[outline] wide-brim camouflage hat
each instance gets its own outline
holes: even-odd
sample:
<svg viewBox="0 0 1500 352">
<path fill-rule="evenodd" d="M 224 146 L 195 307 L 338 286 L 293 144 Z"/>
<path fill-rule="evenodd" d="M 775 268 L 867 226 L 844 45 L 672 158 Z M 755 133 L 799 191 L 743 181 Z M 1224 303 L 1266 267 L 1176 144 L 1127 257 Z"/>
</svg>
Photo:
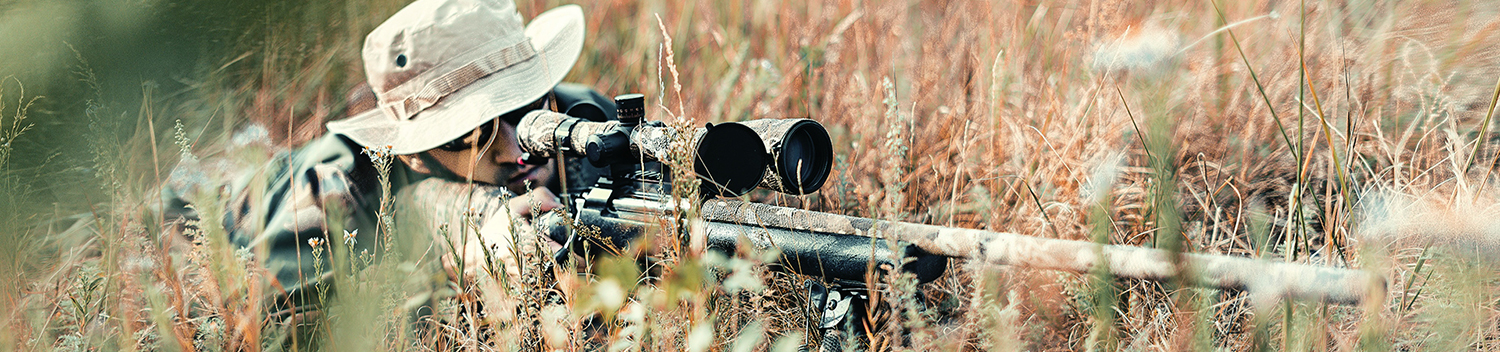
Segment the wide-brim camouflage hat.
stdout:
<svg viewBox="0 0 1500 352">
<path fill-rule="evenodd" d="M 343 134 L 359 144 L 370 147 L 390 147 L 395 154 L 410 154 L 425 151 L 463 136 L 497 116 L 535 101 L 559 83 L 576 62 L 583 45 L 585 28 L 582 11 L 578 5 L 565 5 L 543 12 L 526 25 L 510 0 L 418 0 L 398 12 L 370 33 L 364 42 L 363 57 L 367 79 L 377 98 L 379 108 L 326 124 L 331 133 Z"/>
</svg>

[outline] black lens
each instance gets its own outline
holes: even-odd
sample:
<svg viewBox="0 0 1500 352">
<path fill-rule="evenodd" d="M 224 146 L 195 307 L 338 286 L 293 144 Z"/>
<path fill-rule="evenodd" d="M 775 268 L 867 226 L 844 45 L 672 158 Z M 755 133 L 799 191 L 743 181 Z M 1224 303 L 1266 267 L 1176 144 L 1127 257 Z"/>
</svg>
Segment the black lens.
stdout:
<svg viewBox="0 0 1500 352">
<path fill-rule="evenodd" d="M 751 128 L 735 123 L 723 123 L 707 128 L 697 146 L 695 158 L 695 171 L 703 181 L 701 190 L 703 194 L 710 197 L 720 195 L 734 197 L 741 195 L 755 188 L 765 174 L 766 167 L 770 162 L 767 154 L 758 135 Z"/>
<path fill-rule="evenodd" d="M 806 119 L 758 119 L 740 122 L 756 132 L 773 159 L 770 164 L 771 172 L 767 173 L 761 185 L 769 189 L 788 194 L 801 195 L 816 192 L 828 178 L 832 165 L 832 145 L 828 132 L 816 120 Z"/>
<path fill-rule="evenodd" d="M 832 161 L 832 147 L 830 138 L 826 130 L 816 121 L 801 118 L 785 128 L 785 132 L 781 139 L 780 150 L 774 152 L 777 158 L 774 170 L 781 179 L 780 191 L 795 194 L 808 194 L 817 191 L 824 184 L 830 173 Z"/>
<path fill-rule="evenodd" d="M 816 190 L 827 178 L 829 171 L 828 166 L 832 160 L 829 160 L 830 148 L 822 145 L 818 142 L 830 139 L 821 128 L 795 128 L 790 134 L 783 147 L 781 163 L 781 169 L 786 171 L 790 182 L 806 193 Z"/>
</svg>

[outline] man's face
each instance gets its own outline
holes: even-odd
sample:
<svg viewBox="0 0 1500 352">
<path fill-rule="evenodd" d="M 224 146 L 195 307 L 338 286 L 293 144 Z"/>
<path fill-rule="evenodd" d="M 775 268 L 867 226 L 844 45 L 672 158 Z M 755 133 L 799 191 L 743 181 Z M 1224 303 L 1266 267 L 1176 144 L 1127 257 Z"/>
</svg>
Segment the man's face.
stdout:
<svg viewBox="0 0 1500 352">
<path fill-rule="evenodd" d="M 525 193 L 531 188 L 545 187 L 553 176 L 554 170 L 552 161 L 544 165 L 522 165 L 517 162 L 522 153 L 517 140 L 515 122 L 527 112 L 546 107 L 547 98 L 501 116 L 477 128 L 467 135 L 444 145 L 425 152 L 435 161 L 461 179 L 502 186 L 517 194 Z M 432 173 L 431 167 L 413 167 L 419 172 Z M 402 159 L 410 165 L 414 163 L 412 157 Z"/>
</svg>

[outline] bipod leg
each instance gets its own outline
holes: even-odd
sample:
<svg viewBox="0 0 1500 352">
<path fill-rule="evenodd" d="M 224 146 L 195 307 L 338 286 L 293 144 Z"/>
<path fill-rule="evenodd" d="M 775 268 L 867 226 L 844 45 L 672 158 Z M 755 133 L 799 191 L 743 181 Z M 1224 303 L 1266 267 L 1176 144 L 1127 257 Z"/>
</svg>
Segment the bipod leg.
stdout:
<svg viewBox="0 0 1500 352">
<path fill-rule="evenodd" d="M 817 323 L 817 328 L 822 334 L 819 351 L 826 352 L 865 349 L 864 342 L 867 328 L 862 318 L 868 301 L 868 294 L 863 287 L 853 287 L 836 284 L 825 285 L 817 280 L 807 280 L 809 307 L 813 315 L 810 320 Z"/>
</svg>

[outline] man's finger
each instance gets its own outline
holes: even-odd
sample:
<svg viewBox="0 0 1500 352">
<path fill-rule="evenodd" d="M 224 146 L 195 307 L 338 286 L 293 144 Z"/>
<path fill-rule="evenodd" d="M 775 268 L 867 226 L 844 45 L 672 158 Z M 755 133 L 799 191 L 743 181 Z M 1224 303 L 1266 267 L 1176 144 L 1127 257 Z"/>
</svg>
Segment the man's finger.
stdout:
<svg viewBox="0 0 1500 352">
<path fill-rule="evenodd" d="M 534 189 L 529 192 L 511 199 L 509 204 L 511 208 L 511 213 L 516 216 L 522 218 L 529 218 L 537 214 L 532 214 L 534 206 L 537 212 L 546 212 L 558 208 L 562 206 L 556 196 L 549 190 L 544 187 Z"/>
</svg>

